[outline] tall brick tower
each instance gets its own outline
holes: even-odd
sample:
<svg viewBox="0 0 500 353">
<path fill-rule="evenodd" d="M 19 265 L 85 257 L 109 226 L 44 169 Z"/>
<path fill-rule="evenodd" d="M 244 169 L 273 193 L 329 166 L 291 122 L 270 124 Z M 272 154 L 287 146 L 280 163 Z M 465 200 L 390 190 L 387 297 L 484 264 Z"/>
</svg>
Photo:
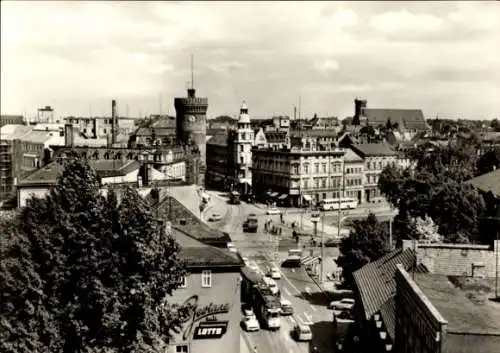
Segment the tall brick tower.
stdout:
<svg viewBox="0 0 500 353">
<path fill-rule="evenodd" d="M 195 94 L 193 72 L 193 63 L 191 59 L 191 74 L 192 72 L 191 87 L 187 91 L 187 97 L 175 98 L 174 103 L 176 111 L 176 120 L 177 136 L 180 141 L 186 144 L 190 144 L 192 143 L 197 146 L 200 154 L 200 162 L 198 170 L 200 174 L 201 180 L 199 179 L 197 183 L 200 184 L 204 184 L 204 175 L 206 168 L 206 115 L 208 107 L 208 99 L 204 97 L 196 97 Z"/>
</svg>

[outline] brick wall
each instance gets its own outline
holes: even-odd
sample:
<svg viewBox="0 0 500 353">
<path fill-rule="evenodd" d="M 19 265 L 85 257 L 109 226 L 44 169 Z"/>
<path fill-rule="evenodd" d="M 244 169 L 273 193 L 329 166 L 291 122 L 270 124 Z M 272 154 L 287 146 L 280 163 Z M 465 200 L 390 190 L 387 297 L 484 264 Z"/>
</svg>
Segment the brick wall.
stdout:
<svg viewBox="0 0 500 353">
<path fill-rule="evenodd" d="M 499 252 L 500 241 L 495 241 L 495 250 L 486 245 L 460 244 L 428 243 L 417 242 L 416 246 L 418 263 L 424 264 L 431 273 L 453 276 L 460 276 L 464 275 L 469 276 L 473 276 L 473 265 L 484 265 L 484 269 L 480 271 L 475 270 L 476 273 L 483 273 L 488 277 L 495 277 L 496 273 L 495 268 L 496 259 L 495 256 Z M 414 245 L 412 240 L 403 240 L 403 249 L 413 248 Z M 499 258 L 500 263 L 500 254 L 498 254 Z"/>
</svg>

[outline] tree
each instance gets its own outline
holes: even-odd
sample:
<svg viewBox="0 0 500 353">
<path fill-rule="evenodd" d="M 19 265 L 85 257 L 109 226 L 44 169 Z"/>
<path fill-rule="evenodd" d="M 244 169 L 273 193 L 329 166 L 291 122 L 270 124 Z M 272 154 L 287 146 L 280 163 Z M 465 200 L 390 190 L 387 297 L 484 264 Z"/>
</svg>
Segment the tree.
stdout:
<svg viewBox="0 0 500 353">
<path fill-rule="evenodd" d="M 0 351 L 9 353 L 34 352 L 103 352 L 109 350 L 116 352 L 151 352 L 161 348 L 168 339 L 168 330 L 176 321 L 176 313 L 165 300 L 178 287 L 185 270 L 178 256 L 179 246 L 154 218 L 145 201 L 133 189 L 127 189 L 119 203 L 113 191 L 106 198 L 100 195 L 98 177 L 84 160 L 72 160 L 65 167 L 56 185 L 44 199 L 31 199 L 10 228 L 8 245 L 2 246 L 1 287 L 1 314 Z"/>
<path fill-rule="evenodd" d="M 353 288 L 354 283 L 353 278 L 353 273 L 369 262 L 376 260 L 384 255 L 389 251 L 387 246 L 388 239 L 388 235 L 384 226 L 379 222 L 374 214 L 370 213 L 366 219 L 352 221 L 352 229 L 348 237 L 342 239 L 340 246 L 340 254 L 337 260 L 338 265 L 342 267 L 344 280 L 344 284 L 348 287 Z"/>
<path fill-rule="evenodd" d="M 379 175 L 378 186 L 380 191 L 384 194 L 386 198 L 393 206 L 398 207 L 399 201 L 402 196 L 404 179 L 404 171 L 396 165 L 388 164 L 384 169 Z"/>
<path fill-rule="evenodd" d="M 432 218 L 428 216 L 424 217 L 420 217 L 412 218 L 409 221 L 409 231 L 408 238 L 431 242 L 440 242 L 441 238 L 438 232 L 438 226 L 434 222 Z"/>
<path fill-rule="evenodd" d="M 490 126 L 494 131 L 499 132 L 500 132 L 500 123 L 499 119 L 496 119 L 496 118 L 491 121 Z"/>
<path fill-rule="evenodd" d="M 488 151 L 478 158 L 476 166 L 477 166 L 477 175 L 481 175 L 489 172 L 495 169 L 500 168 L 500 147 L 496 148 Z"/>
</svg>

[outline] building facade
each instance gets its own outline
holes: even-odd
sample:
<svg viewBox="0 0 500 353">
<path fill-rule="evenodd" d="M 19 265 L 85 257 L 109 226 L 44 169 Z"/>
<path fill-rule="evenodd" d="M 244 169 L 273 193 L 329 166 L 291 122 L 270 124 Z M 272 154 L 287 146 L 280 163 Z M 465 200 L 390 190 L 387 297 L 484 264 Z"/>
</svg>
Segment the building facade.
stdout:
<svg viewBox="0 0 500 353">
<path fill-rule="evenodd" d="M 265 198 L 267 194 L 281 202 L 298 207 L 311 202 L 318 202 L 322 199 L 333 198 L 341 196 L 343 185 L 343 157 L 346 151 L 342 149 L 334 148 L 324 150 L 308 144 L 307 147 L 277 148 L 266 147 L 262 148 L 256 147 L 252 148 L 252 170 L 254 189 L 265 193 L 260 198 Z"/>
<path fill-rule="evenodd" d="M 88 138 L 101 139 L 106 139 L 108 135 L 111 135 L 113 127 L 113 121 L 112 117 L 65 117 L 64 119 L 65 123 L 70 124 L 75 127 L 78 133 Z M 118 140 L 128 140 L 128 137 L 136 130 L 135 122 L 135 118 L 117 117 L 118 125 L 116 128 L 117 136 Z"/>
<path fill-rule="evenodd" d="M 364 194 L 364 186 L 363 182 L 364 176 L 364 160 L 358 155 L 350 149 L 346 149 L 346 153 L 344 156 L 344 166 L 345 164 L 344 173 L 344 189 L 343 196 L 349 198 L 354 198 L 360 203 L 364 202 L 365 197 Z"/>
<path fill-rule="evenodd" d="M 0 127 L 4 126 L 5 125 L 22 125 L 24 122 L 24 117 L 21 115 L 1 115 L 0 118 Z"/>
<path fill-rule="evenodd" d="M 386 144 L 366 143 L 368 144 L 361 144 L 351 145 L 351 149 L 357 154 L 364 159 L 364 180 L 363 180 L 365 200 L 363 201 L 373 203 L 382 202 L 384 198 L 378 187 L 378 182 L 379 176 L 383 169 L 388 165 L 397 165 L 398 154 Z"/>
<path fill-rule="evenodd" d="M 229 141 L 232 131 L 224 130 L 217 130 L 214 135 L 210 137 L 206 144 L 207 160 L 206 185 L 212 187 L 219 189 L 224 189 L 228 188 L 230 184 L 234 182 L 232 177 L 234 176 L 234 158 L 232 154 L 235 148 L 231 148 Z"/>
<path fill-rule="evenodd" d="M 240 353 L 241 285 L 240 275 L 242 264 L 241 258 L 227 250 L 218 248 L 202 243 L 180 228 L 174 228 L 172 234 L 181 246 L 180 258 L 185 261 L 189 274 L 183 280 L 180 288 L 174 291 L 167 301 L 185 310 L 179 328 L 171 331 L 172 337 L 165 353 L 218 353 L 222 346 L 225 353 Z"/>
<path fill-rule="evenodd" d="M 252 147 L 254 143 L 254 132 L 250 124 L 250 117 L 248 113 L 248 106 L 244 101 L 240 109 L 240 113 L 237 125 L 237 129 L 234 135 L 234 141 L 232 144 L 234 149 L 233 153 L 234 159 L 235 171 L 234 180 L 239 184 L 245 184 L 252 185 L 252 174 L 251 170 L 252 162 Z"/>
</svg>

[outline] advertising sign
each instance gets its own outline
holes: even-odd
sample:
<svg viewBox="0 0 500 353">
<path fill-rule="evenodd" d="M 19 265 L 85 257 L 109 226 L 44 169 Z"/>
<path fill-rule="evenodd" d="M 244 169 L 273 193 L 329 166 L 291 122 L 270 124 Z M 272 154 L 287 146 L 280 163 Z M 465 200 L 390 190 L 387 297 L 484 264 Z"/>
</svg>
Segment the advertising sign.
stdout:
<svg viewBox="0 0 500 353">
<path fill-rule="evenodd" d="M 206 321 L 199 324 L 199 325 L 195 330 L 193 338 L 196 339 L 217 339 L 222 337 L 227 331 L 228 321 Z"/>
</svg>

